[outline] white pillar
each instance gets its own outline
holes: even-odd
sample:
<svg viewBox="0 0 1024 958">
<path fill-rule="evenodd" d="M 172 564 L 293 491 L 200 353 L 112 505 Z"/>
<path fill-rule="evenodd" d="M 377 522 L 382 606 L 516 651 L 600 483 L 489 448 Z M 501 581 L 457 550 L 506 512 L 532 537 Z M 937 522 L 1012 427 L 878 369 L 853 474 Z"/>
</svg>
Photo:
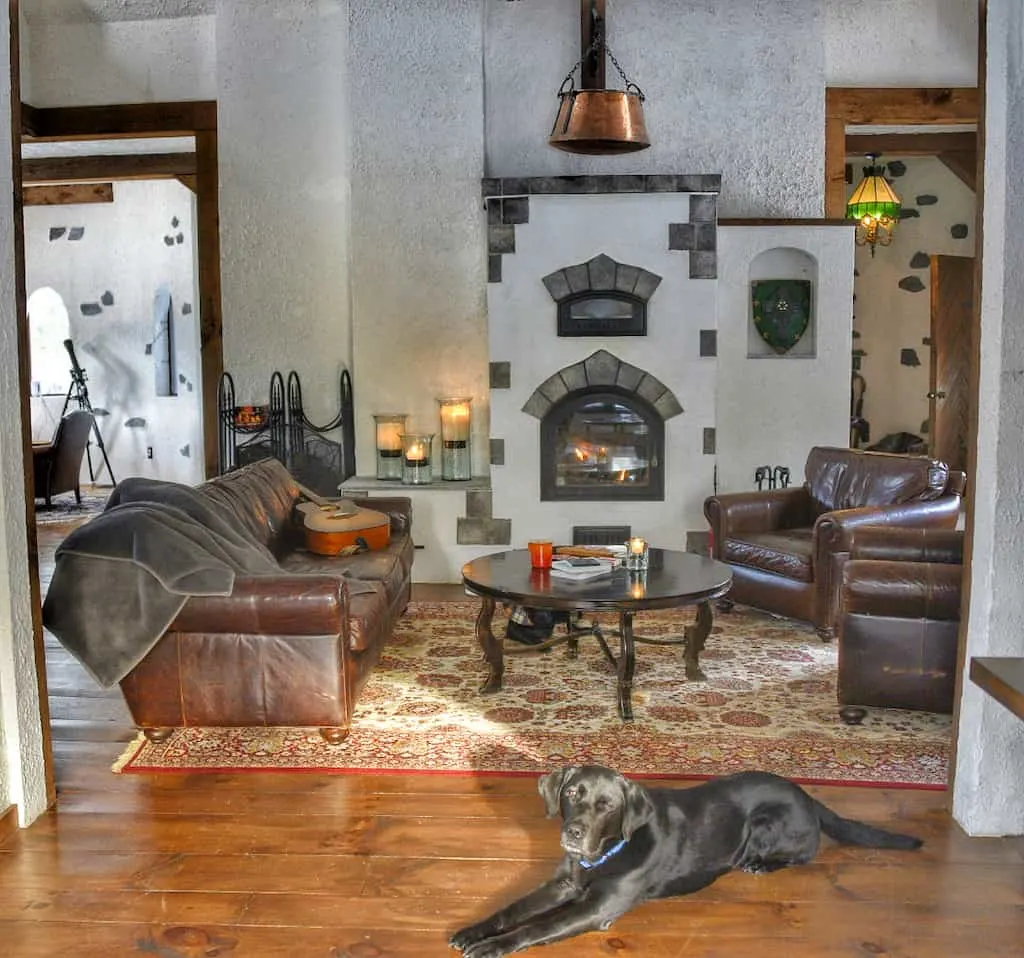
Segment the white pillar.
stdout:
<svg viewBox="0 0 1024 958">
<path fill-rule="evenodd" d="M 974 540 L 967 656 L 1024 655 L 1024 602 L 1021 591 L 1024 568 L 1024 279 L 1020 265 L 1024 260 L 1024 14 L 1019 0 L 988 0 L 982 299 L 980 350 L 979 427 L 976 474 L 968 479 L 974 486 Z M 965 678 L 961 705 L 953 815 L 971 835 L 1024 834 L 1024 723 Z"/>
</svg>

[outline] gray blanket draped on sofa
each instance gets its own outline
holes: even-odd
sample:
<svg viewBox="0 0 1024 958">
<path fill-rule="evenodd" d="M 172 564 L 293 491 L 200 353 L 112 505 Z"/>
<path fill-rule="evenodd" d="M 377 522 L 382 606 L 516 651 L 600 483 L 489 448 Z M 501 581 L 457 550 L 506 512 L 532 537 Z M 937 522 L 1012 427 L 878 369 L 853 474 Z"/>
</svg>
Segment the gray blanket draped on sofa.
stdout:
<svg viewBox="0 0 1024 958">
<path fill-rule="evenodd" d="M 104 688 L 116 684 L 142 660 L 172 622 L 190 596 L 230 595 L 236 575 L 280 574 L 281 570 L 272 553 L 257 539 L 219 515 L 201 491 L 185 485 L 144 478 L 123 480 L 114 490 L 103 513 L 71 533 L 57 549 L 54 574 L 43 606 L 43 623 Z"/>
</svg>

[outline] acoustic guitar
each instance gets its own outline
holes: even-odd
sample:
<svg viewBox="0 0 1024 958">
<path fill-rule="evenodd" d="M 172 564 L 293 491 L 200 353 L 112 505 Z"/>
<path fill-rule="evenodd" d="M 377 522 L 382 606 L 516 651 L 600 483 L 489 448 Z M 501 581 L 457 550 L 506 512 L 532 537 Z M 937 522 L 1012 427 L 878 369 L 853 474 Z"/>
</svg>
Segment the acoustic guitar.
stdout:
<svg viewBox="0 0 1024 958">
<path fill-rule="evenodd" d="M 296 509 L 302 515 L 306 550 L 319 555 L 329 556 L 348 555 L 360 552 L 387 548 L 390 542 L 390 515 L 359 506 L 346 499 L 331 500 L 321 497 L 300 485 L 300 490 L 310 500 L 297 504 Z"/>
</svg>

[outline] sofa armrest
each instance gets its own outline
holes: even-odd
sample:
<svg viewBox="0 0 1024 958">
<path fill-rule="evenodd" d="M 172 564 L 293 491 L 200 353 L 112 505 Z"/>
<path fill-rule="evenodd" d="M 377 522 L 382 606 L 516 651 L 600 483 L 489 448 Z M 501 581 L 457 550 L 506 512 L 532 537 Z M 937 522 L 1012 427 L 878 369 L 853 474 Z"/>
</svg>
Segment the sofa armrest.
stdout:
<svg viewBox="0 0 1024 958">
<path fill-rule="evenodd" d="M 827 512 L 820 515 L 814 524 L 815 552 L 816 558 L 823 558 L 828 554 L 839 550 L 848 552 L 854 530 L 866 526 L 922 527 L 951 529 L 955 526 L 960 510 L 960 498 L 951 496 L 929 501 L 916 501 L 898 504 L 862 507 Z"/>
<path fill-rule="evenodd" d="M 963 564 L 964 532 L 954 529 L 936 528 L 916 528 L 885 526 L 865 526 L 854 530 L 851 537 L 849 552 L 850 559 L 872 559 L 913 562 L 936 562 L 954 564 Z"/>
<path fill-rule="evenodd" d="M 232 593 L 227 596 L 194 596 L 189 598 L 169 627 L 169 631 L 266 635 L 339 635 L 347 638 L 349 632 L 347 586 L 341 577 L 314 575 L 282 575 L 241 577 L 235 579 Z"/>
<path fill-rule="evenodd" d="M 852 559 L 845 563 L 842 571 L 839 617 L 858 614 L 899 618 L 956 621 L 960 616 L 962 566 L 945 563 L 894 561 L 867 559 Z"/>
<path fill-rule="evenodd" d="M 704 506 L 704 513 L 712 528 L 716 553 L 726 538 L 746 533 L 762 533 L 784 528 L 797 528 L 811 525 L 810 498 L 806 487 L 801 486 L 782 489 L 716 495 L 706 498 Z"/>
<path fill-rule="evenodd" d="M 396 496 L 386 497 L 345 497 L 358 506 L 389 514 L 391 518 L 391 533 L 395 536 L 410 535 L 412 522 L 412 501 L 410 497 Z"/>
</svg>

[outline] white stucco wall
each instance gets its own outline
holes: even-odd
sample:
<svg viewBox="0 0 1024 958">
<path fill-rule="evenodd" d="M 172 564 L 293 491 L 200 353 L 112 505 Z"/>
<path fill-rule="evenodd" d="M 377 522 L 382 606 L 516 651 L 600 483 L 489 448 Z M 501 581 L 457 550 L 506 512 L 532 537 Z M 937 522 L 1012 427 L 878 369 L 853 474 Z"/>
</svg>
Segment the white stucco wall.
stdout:
<svg viewBox="0 0 1024 958">
<path fill-rule="evenodd" d="M 792 485 L 802 483 L 808 450 L 814 445 L 848 445 L 849 428 L 850 333 L 853 284 L 853 237 L 851 228 L 823 226 L 725 226 L 719 228 L 718 362 L 717 387 L 718 490 L 727 493 L 754 489 L 754 471 L 760 465 L 789 467 Z M 798 278 L 812 281 L 813 327 L 804 336 L 813 336 L 815 354 L 798 358 L 799 342 L 791 355 L 750 355 L 751 280 L 757 278 Z M 788 269 L 780 257 L 772 277 L 753 273 L 759 263 L 771 263 L 771 252 L 796 250 L 810 257 L 813 268 L 800 275 Z"/>
<path fill-rule="evenodd" d="M 49 286 L 61 296 L 68 311 L 71 337 L 79 361 L 88 376 L 87 386 L 115 478 L 139 474 L 192 484 L 203 478 L 199 341 L 199 307 L 195 284 L 193 194 L 175 180 L 116 182 L 113 203 L 63 206 L 38 206 L 25 208 L 27 293 Z M 177 395 L 161 397 L 155 391 L 154 356 L 146 352 L 154 340 L 153 297 L 162 286 L 171 293 Z M 34 439 L 49 440 L 64 404 L 64 396 L 32 399 Z M 111 483 L 97 448 L 90 450 L 98 482 Z M 73 227 L 84 230 L 79 240 L 68 239 Z M 82 304 L 101 311 L 94 315 L 83 314 Z M 110 306 L 100 300 L 106 291 L 113 295 Z M 89 481 L 88 467 L 83 463 L 82 479 Z M 51 239 L 54 229 L 64 228 L 64 234 Z M 50 344 L 61 351 L 61 342 Z"/>
<path fill-rule="evenodd" d="M 870 0 L 852 3 L 847 0 L 829 0 L 824 4 L 825 78 L 829 86 L 974 86 L 977 81 L 977 30 L 978 0 Z"/>
<path fill-rule="evenodd" d="M 1020 318 L 1024 311 L 1024 225 L 1024 12 L 1018 0 L 989 0 L 984 216 L 982 257 L 981 366 L 976 473 L 974 477 L 973 551 L 966 657 L 1024 655 L 1024 608 L 1020 601 L 1021 570 L 1024 559 L 1022 502 L 1024 497 L 1024 378 L 1021 373 L 1024 339 Z M 953 807 L 954 818 L 971 834 L 1024 834 L 1024 794 L 1020 786 L 1024 762 L 1024 723 L 965 678 L 961 703 Z"/>
<path fill-rule="evenodd" d="M 357 446 L 359 473 L 374 473 L 373 412 L 406 412 L 410 431 L 438 431 L 437 397 L 468 396 L 473 398 L 472 458 L 474 474 L 488 473 L 488 403 L 487 326 L 485 309 L 486 239 L 480 181 L 483 174 L 481 42 L 481 7 L 475 0 L 455 0 L 412 5 L 402 0 L 352 0 L 351 44 L 352 164 L 352 290 Z"/>
<path fill-rule="evenodd" d="M 350 148 L 348 108 L 348 0 L 294 0 L 283 5 L 272 0 L 223 0 L 217 11 L 218 102 L 224 365 L 233 376 L 239 403 L 267 402 L 271 372 L 295 370 L 300 376 L 307 415 L 317 423 L 328 422 L 338 412 L 340 371 L 351 362 L 349 282 Z"/>
<path fill-rule="evenodd" d="M 0 124 L 0 217 L 0 523 L 0 723 L 4 730 L 0 767 L 0 807 L 17 804 L 20 824 L 27 825 L 46 808 L 46 789 L 37 677 L 34 659 L 24 485 L 25 464 L 22 439 L 15 283 L 11 129 L 9 120 Z M 0 23 L 0 77 L 10 75 L 9 19 L 4 17 Z M 10 117 L 11 102 L 9 81 L 0 83 L 0 116 Z"/>
<path fill-rule="evenodd" d="M 562 153 L 546 145 L 558 104 L 556 93 L 565 75 L 579 58 L 579 5 L 549 0 L 526 3 L 485 3 L 486 149 L 488 176 L 521 176 L 697 170 L 723 173 L 719 216 L 820 216 L 823 204 L 824 18 L 818 0 L 771 0 L 762 3 L 694 4 L 668 0 L 639 0 L 609 6 L 608 44 L 629 77 L 648 95 L 644 110 L 651 148 L 621 157 L 588 157 Z M 608 85 L 621 90 L 621 82 L 610 61 L 607 65 Z"/>
<path fill-rule="evenodd" d="M 28 13 L 28 36 L 22 38 L 26 101 L 35 107 L 213 99 L 217 97 L 216 72 L 215 16 L 111 22 L 34 22 Z"/>
<path fill-rule="evenodd" d="M 872 444 L 890 433 L 907 432 L 927 438 L 921 427 L 929 416 L 930 348 L 922 342 L 930 335 L 930 265 L 910 266 L 915 254 L 974 256 L 975 194 L 935 157 L 880 158 L 887 164 L 901 158 L 907 173 L 890 179 L 906 210 L 914 210 L 920 215 L 903 219 L 898 225 L 891 246 L 878 246 L 873 257 L 868 246 L 857 248 L 856 263 L 854 327 L 861 335 L 853 346 L 864 351 L 860 370 L 867 384 L 863 414 L 870 424 Z M 849 159 L 855 171 L 849 193 L 861 182 L 864 157 Z M 914 349 L 921 365 L 911 366 L 901 364 L 901 349 Z M 924 288 L 915 292 L 899 287 L 899 281 L 918 279 Z M 959 240 L 950 233 L 954 224 L 966 224 L 968 235 Z M 936 197 L 934 205 L 918 203 L 918 197 Z"/>
</svg>

